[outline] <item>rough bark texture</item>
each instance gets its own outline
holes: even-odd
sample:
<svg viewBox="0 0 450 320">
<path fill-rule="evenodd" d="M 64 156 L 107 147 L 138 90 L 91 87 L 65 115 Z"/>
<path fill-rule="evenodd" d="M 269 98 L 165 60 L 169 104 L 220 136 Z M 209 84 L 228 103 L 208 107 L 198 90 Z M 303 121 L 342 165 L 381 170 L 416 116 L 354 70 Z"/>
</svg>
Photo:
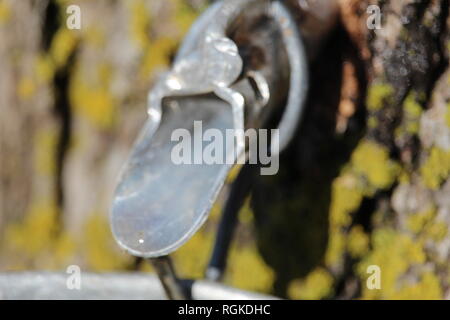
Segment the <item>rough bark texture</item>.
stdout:
<svg viewBox="0 0 450 320">
<path fill-rule="evenodd" d="M 450 298 L 450 70 L 448 66 L 450 39 L 449 1 L 406 0 L 374 1 L 340 0 L 340 21 L 311 68 L 311 88 L 305 116 L 291 147 L 282 156 L 279 175 L 271 177 L 258 177 L 251 198 L 241 213 L 241 222 L 231 254 L 226 283 L 242 288 L 302 299 L 339 298 Z M 145 121 L 145 97 L 154 77 L 168 65 L 180 39 L 202 8 L 205 1 L 158 0 L 144 1 L 2 1 L 0 5 L 0 131 L 0 238 L 0 270 L 64 268 L 73 263 L 87 269 L 104 271 L 143 268 L 117 249 L 109 233 L 106 216 L 117 173 L 141 124 Z M 179 271 L 185 276 L 200 277 L 207 259 L 218 218 L 218 204 L 209 222 L 175 257 Z M 82 30 L 69 31 L 65 24 L 67 4 L 79 4 L 82 9 Z M 378 4 L 383 12 L 381 30 L 369 30 L 366 25 L 368 4 Z M 369 290 L 366 284 L 370 264 L 381 267 L 381 290 Z"/>
<path fill-rule="evenodd" d="M 371 1 L 380 6 L 383 13 L 382 29 L 371 31 L 366 26 L 368 1 L 341 1 L 341 22 L 315 66 L 311 67 L 313 82 L 307 112 L 296 140 L 281 162 L 282 173 L 274 178 L 261 179 L 254 193 L 253 201 L 255 209 L 259 248 L 266 261 L 278 271 L 274 288 L 278 295 L 301 298 L 449 298 L 450 291 L 449 264 L 450 259 L 449 234 L 450 163 L 449 92 L 450 72 L 448 68 L 449 34 L 448 1 Z M 379 266 L 382 274 L 381 290 L 369 290 L 366 284 L 369 265 Z"/>
</svg>

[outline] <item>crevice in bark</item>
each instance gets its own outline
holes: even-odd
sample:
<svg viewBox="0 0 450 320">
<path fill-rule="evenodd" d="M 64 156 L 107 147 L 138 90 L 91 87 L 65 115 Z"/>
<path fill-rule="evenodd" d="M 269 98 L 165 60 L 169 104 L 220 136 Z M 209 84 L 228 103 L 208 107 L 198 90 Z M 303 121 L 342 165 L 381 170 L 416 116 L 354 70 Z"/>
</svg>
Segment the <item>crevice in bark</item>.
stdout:
<svg viewBox="0 0 450 320">
<path fill-rule="evenodd" d="M 63 177 L 65 162 L 71 139 L 72 133 L 72 114 L 69 96 L 69 91 L 70 77 L 76 56 L 76 48 L 69 57 L 65 65 L 56 70 L 52 83 L 53 87 L 54 99 L 53 112 L 59 123 L 59 130 L 58 139 L 55 152 L 55 175 L 54 179 L 55 196 L 55 200 L 57 208 L 57 220 L 59 229 L 63 229 L 63 223 L 62 219 L 64 208 L 64 177 Z M 61 9 L 59 4 L 56 1 L 50 0 L 45 11 L 45 17 L 43 27 L 43 42 L 42 44 L 44 52 L 48 52 L 50 48 L 55 35 L 58 29 L 61 25 L 59 14 Z"/>
<path fill-rule="evenodd" d="M 69 88 L 71 71 L 76 55 L 76 51 L 74 51 L 70 57 L 66 65 L 56 73 L 54 80 L 55 99 L 54 112 L 60 123 L 59 136 L 56 152 L 56 173 L 55 178 L 56 198 L 56 202 L 60 212 L 58 219 L 59 219 L 60 225 L 62 225 L 61 217 L 64 207 L 64 179 L 63 175 L 66 157 L 68 152 L 72 135 L 72 114 L 69 96 Z"/>
<path fill-rule="evenodd" d="M 50 0 L 47 4 L 44 14 L 44 19 L 42 29 L 42 47 L 44 51 L 49 51 L 53 38 L 56 33 L 58 29 L 60 24 L 58 16 L 59 10 L 58 4 L 54 0 Z"/>
</svg>

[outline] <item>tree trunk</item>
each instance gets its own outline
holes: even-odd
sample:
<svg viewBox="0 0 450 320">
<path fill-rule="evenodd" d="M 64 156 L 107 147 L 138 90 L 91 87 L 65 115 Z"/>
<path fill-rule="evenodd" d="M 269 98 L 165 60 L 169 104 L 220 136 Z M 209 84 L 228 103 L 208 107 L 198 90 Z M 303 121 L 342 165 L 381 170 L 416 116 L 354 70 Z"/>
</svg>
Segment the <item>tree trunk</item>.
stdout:
<svg viewBox="0 0 450 320">
<path fill-rule="evenodd" d="M 312 83 L 306 115 L 290 150 L 282 157 L 280 175 L 268 178 L 260 177 L 253 196 L 259 247 L 267 263 L 278 271 L 274 289 L 276 294 L 293 298 L 377 298 L 381 299 L 404 298 L 450 298 L 449 262 L 450 258 L 450 103 L 448 56 L 449 52 L 449 1 L 363 1 L 343 0 L 341 4 L 341 22 L 315 65 L 311 65 Z M 370 3 L 378 5 L 382 12 L 381 29 L 370 30 L 366 25 L 369 15 L 365 12 Z M 381 288 L 377 290 L 376 271 L 381 271 Z"/>
</svg>

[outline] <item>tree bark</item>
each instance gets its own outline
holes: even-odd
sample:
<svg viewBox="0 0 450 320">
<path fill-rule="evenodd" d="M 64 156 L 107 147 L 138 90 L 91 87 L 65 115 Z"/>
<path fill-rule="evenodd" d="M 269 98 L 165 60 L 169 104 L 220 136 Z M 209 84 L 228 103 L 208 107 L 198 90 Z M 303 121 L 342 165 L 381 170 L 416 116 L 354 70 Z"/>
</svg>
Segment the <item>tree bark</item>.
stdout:
<svg viewBox="0 0 450 320">
<path fill-rule="evenodd" d="M 276 294 L 296 298 L 376 298 L 380 299 L 405 298 L 449 298 L 450 223 L 450 183 L 449 174 L 450 154 L 449 91 L 450 72 L 448 67 L 449 31 L 448 1 L 349 1 L 341 1 L 341 22 L 315 64 L 311 66 L 312 84 L 305 117 L 290 150 L 283 155 L 278 176 L 267 178 L 260 177 L 253 198 L 259 247 L 267 263 L 278 270 L 274 288 Z M 379 5 L 382 15 L 380 30 L 368 30 L 366 8 L 371 4 Z M 372 289 L 372 264 L 381 270 L 381 289 Z"/>
</svg>

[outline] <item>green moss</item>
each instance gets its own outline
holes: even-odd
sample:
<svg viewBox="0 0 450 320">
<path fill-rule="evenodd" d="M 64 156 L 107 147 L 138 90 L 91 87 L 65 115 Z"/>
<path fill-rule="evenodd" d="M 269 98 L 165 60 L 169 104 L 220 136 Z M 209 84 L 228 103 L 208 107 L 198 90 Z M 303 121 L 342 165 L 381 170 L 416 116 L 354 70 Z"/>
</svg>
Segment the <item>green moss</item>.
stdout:
<svg viewBox="0 0 450 320">
<path fill-rule="evenodd" d="M 436 147 L 432 147 L 429 157 L 425 161 L 420 169 L 421 174 L 425 184 L 430 188 L 436 190 L 441 184 L 445 180 L 449 177 L 450 171 L 450 151 L 446 151 Z"/>
<path fill-rule="evenodd" d="M 308 300 L 315 300 L 325 298 L 331 295 L 333 291 L 333 286 L 334 280 L 328 271 L 322 268 L 317 268 L 309 274 L 304 280 L 298 280 L 292 281 L 288 289 L 288 293 L 289 297 L 293 299 Z"/>
<path fill-rule="evenodd" d="M 389 85 L 384 83 L 377 84 L 372 84 L 369 88 L 368 94 L 366 102 L 368 109 L 372 111 L 376 111 L 381 109 L 385 103 L 389 103 L 389 101 L 394 92 L 393 88 Z"/>
</svg>

